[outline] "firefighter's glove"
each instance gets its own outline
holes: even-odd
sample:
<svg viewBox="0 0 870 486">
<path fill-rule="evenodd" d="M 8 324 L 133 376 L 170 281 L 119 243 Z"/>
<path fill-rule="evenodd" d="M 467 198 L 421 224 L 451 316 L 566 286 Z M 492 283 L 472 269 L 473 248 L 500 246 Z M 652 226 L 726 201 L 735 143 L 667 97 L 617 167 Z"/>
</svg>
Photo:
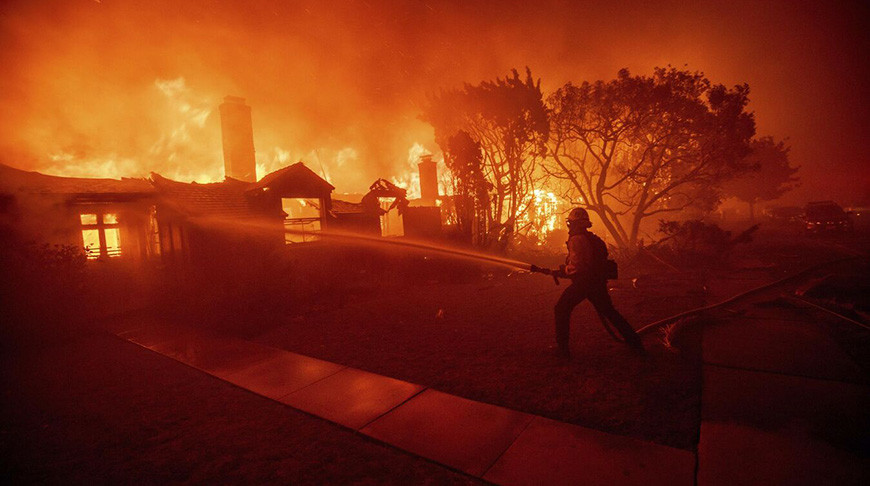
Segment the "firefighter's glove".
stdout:
<svg viewBox="0 0 870 486">
<path fill-rule="evenodd" d="M 531 263 L 530 268 L 530 272 L 537 273 L 547 274 L 551 274 L 552 270 L 545 268 L 539 267 Z"/>
</svg>

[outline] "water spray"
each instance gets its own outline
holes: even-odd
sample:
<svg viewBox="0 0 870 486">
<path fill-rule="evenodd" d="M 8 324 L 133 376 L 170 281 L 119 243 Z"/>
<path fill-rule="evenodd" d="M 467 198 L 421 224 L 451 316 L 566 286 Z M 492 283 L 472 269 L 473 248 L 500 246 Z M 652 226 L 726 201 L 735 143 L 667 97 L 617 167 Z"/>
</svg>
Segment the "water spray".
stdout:
<svg viewBox="0 0 870 486">
<path fill-rule="evenodd" d="M 514 269 L 518 269 L 530 272 L 551 275 L 556 285 L 560 284 L 555 271 L 528 263 L 503 257 L 446 246 L 438 246 L 428 243 L 406 239 L 395 239 L 363 235 L 356 233 L 329 231 L 320 231 L 317 236 L 339 240 L 352 240 L 358 242 L 365 242 L 380 245 L 394 246 L 423 251 L 428 251 L 459 258 L 471 259 Z M 286 234 L 304 234 L 304 232 L 289 229 L 285 229 Z"/>
<path fill-rule="evenodd" d="M 405 248 L 413 250 L 431 252 L 458 258 L 480 261 L 509 268 L 552 275 L 558 285 L 558 280 L 552 271 L 521 261 L 489 254 L 440 245 L 404 238 L 388 238 L 344 231 L 328 230 L 322 230 L 315 233 L 318 238 L 376 246 L 388 246 Z M 273 223 L 250 221 L 227 220 L 215 218 L 197 218 L 196 223 L 203 226 L 220 227 L 236 231 L 241 230 L 252 233 L 274 233 L 279 228 Z M 284 227 L 280 229 L 284 234 L 303 235 L 311 236 L 312 232 L 305 232 Z"/>
<path fill-rule="evenodd" d="M 510 268 L 531 271 L 533 265 L 520 261 L 502 257 L 445 246 L 435 245 L 414 240 L 378 237 L 345 232 L 327 231 L 317 232 L 318 237 L 337 240 L 348 240 L 360 242 L 371 243 L 375 245 L 400 247 L 423 251 L 428 251 L 460 258 L 472 259 Z M 303 234 L 303 232 L 286 229 L 285 232 L 289 234 Z"/>
</svg>

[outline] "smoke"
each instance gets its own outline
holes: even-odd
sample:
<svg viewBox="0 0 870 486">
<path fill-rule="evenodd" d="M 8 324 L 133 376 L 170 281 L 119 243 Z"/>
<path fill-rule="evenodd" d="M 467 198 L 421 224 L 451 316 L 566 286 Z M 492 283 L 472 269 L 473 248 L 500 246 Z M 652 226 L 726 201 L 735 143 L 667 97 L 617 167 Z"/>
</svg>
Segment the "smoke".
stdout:
<svg viewBox="0 0 870 486">
<path fill-rule="evenodd" d="M 529 66 L 548 92 L 568 81 L 611 79 L 622 66 L 640 74 L 667 63 L 705 71 L 715 82 L 751 84 L 761 133 L 792 138 L 794 162 L 806 173 L 833 174 L 858 168 L 862 177 L 843 177 L 844 191 L 867 185 L 862 143 L 866 101 L 866 16 L 853 5 L 798 7 L 789 2 L 732 2 L 688 6 L 655 2 L 485 2 L 345 1 L 333 5 L 325 2 L 205 1 L 4 1 L 0 26 L 0 61 L 7 69 L 0 81 L 0 98 L 6 112 L 0 121 L 0 161 L 22 168 L 70 175 L 133 176 L 155 171 L 180 180 L 221 180 L 223 169 L 217 106 L 225 95 L 243 96 L 252 107 L 258 170 L 263 173 L 300 160 L 332 182 L 340 192 L 363 192 L 375 178 L 407 178 L 409 152 L 416 144 L 437 155 L 431 128 L 417 118 L 428 95 L 442 89 L 506 75 L 511 68 Z"/>
</svg>

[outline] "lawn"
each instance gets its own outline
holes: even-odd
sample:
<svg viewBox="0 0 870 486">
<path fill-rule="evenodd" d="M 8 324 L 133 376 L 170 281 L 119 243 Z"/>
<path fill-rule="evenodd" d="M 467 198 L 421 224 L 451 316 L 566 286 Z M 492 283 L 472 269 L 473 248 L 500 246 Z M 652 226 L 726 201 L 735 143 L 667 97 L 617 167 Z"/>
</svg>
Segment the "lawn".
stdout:
<svg viewBox="0 0 870 486">
<path fill-rule="evenodd" d="M 328 296 L 290 317 L 278 317 L 252 338 L 258 342 L 420 384 L 460 396 L 618 434 L 627 435 L 685 449 L 694 449 L 698 434 L 701 378 L 697 353 L 699 334 L 688 332 L 681 355 L 665 349 L 656 332 L 643 338 L 650 355 L 645 358 L 633 355 L 622 343 L 615 342 L 604 330 L 589 303 L 580 304 L 573 314 L 571 340 L 573 358 L 561 361 L 548 349 L 554 344 L 552 308 L 561 291 L 548 277 L 490 269 L 483 277 L 454 283 L 448 278 L 429 278 L 399 284 L 377 280 L 334 304 Z M 777 279 L 800 268 L 840 255 L 825 242 L 780 237 L 774 233 L 751 245 L 740 247 L 728 264 L 678 272 L 656 261 L 637 265 L 613 285 L 613 302 L 635 328 L 685 310 L 718 301 L 731 295 Z"/>
</svg>

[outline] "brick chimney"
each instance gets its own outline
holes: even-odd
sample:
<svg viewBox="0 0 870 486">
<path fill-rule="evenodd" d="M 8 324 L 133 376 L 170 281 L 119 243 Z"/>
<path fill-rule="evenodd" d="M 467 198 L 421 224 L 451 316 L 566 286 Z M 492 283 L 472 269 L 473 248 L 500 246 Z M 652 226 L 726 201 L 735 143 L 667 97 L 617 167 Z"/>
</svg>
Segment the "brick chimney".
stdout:
<svg viewBox="0 0 870 486">
<path fill-rule="evenodd" d="M 251 108 L 245 104 L 244 98 L 232 96 L 226 96 L 223 103 L 219 107 L 221 115 L 222 138 L 225 166 L 225 176 L 243 181 L 256 182 L 256 166 L 252 127 Z"/>
<path fill-rule="evenodd" d="M 436 163 L 432 160 L 432 156 L 427 154 L 420 157 L 420 161 L 418 165 L 420 184 L 420 203 L 425 206 L 436 206 L 436 200 L 439 196 L 438 191 L 437 168 Z"/>
</svg>

